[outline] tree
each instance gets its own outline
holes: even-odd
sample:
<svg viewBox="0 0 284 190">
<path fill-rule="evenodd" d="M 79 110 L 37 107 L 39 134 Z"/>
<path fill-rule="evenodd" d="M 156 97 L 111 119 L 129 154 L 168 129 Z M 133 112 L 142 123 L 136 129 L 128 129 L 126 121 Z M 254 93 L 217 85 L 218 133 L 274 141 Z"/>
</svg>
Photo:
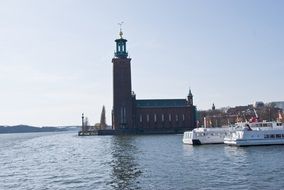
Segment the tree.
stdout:
<svg viewBox="0 0 284 190">
<path fill-rule="evenodd" d="M 103 106 L 101 114 L 100 124 L 100 128 L 103 129 L 107 128 L 106 127 L 106 123 L 105 110 L 105 106 Z"/>
</svg>

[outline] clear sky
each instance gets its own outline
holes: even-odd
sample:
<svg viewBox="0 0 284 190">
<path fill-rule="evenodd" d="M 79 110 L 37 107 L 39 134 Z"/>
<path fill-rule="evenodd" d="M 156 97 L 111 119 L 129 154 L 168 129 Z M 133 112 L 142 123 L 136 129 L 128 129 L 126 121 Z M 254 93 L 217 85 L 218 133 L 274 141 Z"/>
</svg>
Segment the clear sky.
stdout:
<svg viewBox="0 0 284 190">
<path fill-rule="evenodd" d="M 102 105 L 106 105 L 107 121 L 110 125 L 112 102 L 112 59 L 115 47 L 114 41 L 118 36 L 119 29 L 118 22 L 124 21 L 123 30 L 124 36 L 128 41 L 128 51 L 132 61 L 132 88 L 136 93 L 138 99 L 151 98 L 185 98 L 190 86 L 194 96 L 194 103 L 198 109 L 209 109 L 214 101 L 217 108 L 221 107 L 252 104 L 255 100 L 267 102 L 284 100 L 284 89 L 283 84 L 284 72 L 284 0 L 182 0 L 176 1 L 154 0 L 135 1 L 131 0 L 39 0 L 0 0 L 0 125 L 26 124 L 39 126 L 56 125 L 72 125 L 81 123 L 81 113 L 84 112 L 88 117 L 91 124 L 99 121 Z"/>
</svg>

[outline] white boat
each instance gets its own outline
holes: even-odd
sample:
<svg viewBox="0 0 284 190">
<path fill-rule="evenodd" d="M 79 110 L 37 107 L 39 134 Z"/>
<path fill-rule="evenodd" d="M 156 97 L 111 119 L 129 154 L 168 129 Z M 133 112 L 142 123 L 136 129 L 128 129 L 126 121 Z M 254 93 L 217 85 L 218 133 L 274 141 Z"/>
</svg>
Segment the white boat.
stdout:
<svg viewBox="0 0 284 190">
<path fill-rule="evenodd" d="M 184 132 L 183 139 L 183 143 L 186 144 L 194 145 L 211 144 L 220 144 L 224 143 L 224 137 L 228 134 L 233 130 L 235 130 L 231 127 L 222 127 L 220 128 L 196 128 L 191 131 L 188 131 Z"/>
<path fill-rule="evenodd" d="M 228 145 L 239 146 L 243 146 L 264 145 L 269 145 L 284 144 L 284 127 L 282 123 L 280 122 L 268 122 L 264 121 L 266 122 L 246 123 L 247 124 L 242 123 L 242 125 L 236 126 L 235 131 L 232 132 L 227 135 L 224 139 L 224 143 Z"/>
</svg>

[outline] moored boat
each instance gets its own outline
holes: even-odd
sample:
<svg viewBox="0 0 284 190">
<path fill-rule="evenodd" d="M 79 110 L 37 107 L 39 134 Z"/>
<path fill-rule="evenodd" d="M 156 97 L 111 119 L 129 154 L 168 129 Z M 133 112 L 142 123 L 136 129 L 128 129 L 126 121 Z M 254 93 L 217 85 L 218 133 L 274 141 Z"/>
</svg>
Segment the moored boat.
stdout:
<svg viewBox="0 0 284 190">
<path fill-rule="evenodd" d="M 228 145 L 239 146 L 244 146 L 265 145 L 271 145 L 284 144 L 284 127 L 282 123 L 280 122 L 257 122 L 255 123 L 245 123 L 247 124 L 237 126 L 234 131 L 228 134 L 224 139 L 224 143 Z"/>
<path fill-rule="evenodd" d="M 194 145 L 211 144 L 220 144 L 224 143 L 224 137 L 232 131 L 234 129 L 231 127 L 221 127 L 217 128 L 196 128 L 191 131 L 188 131 L 184 132 L 183 139 L 183 143 L 186 144 Z"/>
</svg>

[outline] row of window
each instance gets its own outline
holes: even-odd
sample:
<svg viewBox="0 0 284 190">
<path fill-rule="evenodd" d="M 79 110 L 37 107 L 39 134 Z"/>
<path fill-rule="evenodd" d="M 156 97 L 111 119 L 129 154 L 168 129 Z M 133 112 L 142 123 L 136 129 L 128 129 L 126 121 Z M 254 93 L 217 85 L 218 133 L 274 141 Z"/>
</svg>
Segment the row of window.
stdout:
<svg viewBox="0 0 284 190">
<path fill-rule="evenodd" d="M 163 123 L 164 122 L 167 120 L 170 122 L 173 120 L 171 119 L 175 119 L 175 121 L 179 121 L 180 120 L 184 121 L 185 119 L 185 115 L 183 114 L 179 116 L 177 113 L 175 116 L 175 118 L 172 118 L 172 114 L 160 114 L 162 115 L 153 114 L 153 118 L 154 122 L 158 122 L 156 121 L 160 119 Z M 150 122 L 150 115 L 148 114 L 146 114 L 146 121 L 149 122 Z M 140 114 L 139 120 L 142 124 L 143 120 L 143 116 L 144 115 Z"/>
<path fill-rule="evenodd" d="M 284 134 L 266 134 L 265 133 L 264 138 L 284 138 Z"/>
<path fill-rule="evenodd" d="M 252 127 L 273 127 L 273 124 L 271 123 L 257 123 L 252 125 L 254 126 Z M 277 126 L 282 126 L 282 123 L 276 123 Z"/>
<path fill-rule="evenodd" d="M 202 133 L 196 133 L 197 138 L 198 137 L 203 136 L 207 136 L 205 135 L 209 136 L 211 135 L 212 136 L 223 136 L 227 135 L 226 131 L 225 133 L 219 133 L 215 132 L 217 133 L 206 133 L 208 134 Z"/>
</svg>

